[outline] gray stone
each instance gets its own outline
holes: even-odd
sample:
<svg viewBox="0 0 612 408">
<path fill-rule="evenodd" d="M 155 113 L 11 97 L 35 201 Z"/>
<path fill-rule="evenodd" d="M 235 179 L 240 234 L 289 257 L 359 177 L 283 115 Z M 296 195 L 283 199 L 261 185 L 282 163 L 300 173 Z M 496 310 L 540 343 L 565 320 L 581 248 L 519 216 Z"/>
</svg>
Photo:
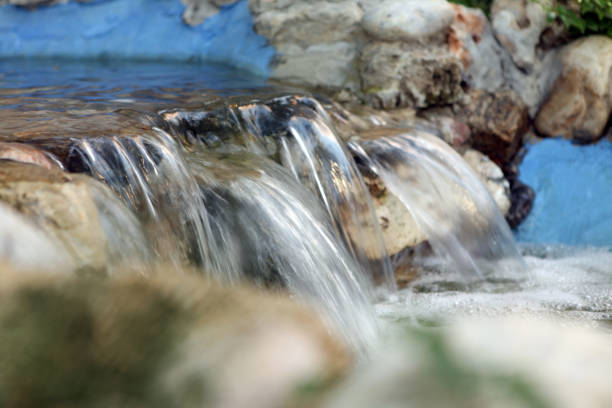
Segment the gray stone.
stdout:
<svg viewBox="0 0 612 408">
<path fill-rule="evenodd" d="M 455 102 L 462 93 L 461 82 L 461 64 L 458 58 L 451 54 L 446 47 L 436 47 L 411 44 L 400 42 L 378 42 L 366 44 L 361 53 L 359 65 L 362 84 L 362 91 L 367 102 L 374 107 L 388 109 L 400 107 L 426 107 L 439 104 L 449 104 Z"/>
<path fill-rule="evenodd" d="M 532 70 L 536 62 L 536 47 L 540 41 L 540 36 L 548 24 L 546 13 L 540 4 L 536 2 L 521 0 L 496 0 L 492 6 L 491 17 L 492 26 L 496 37 L 504 46 L 508 50 L 515 65 L 520 68 L 527 71 Z"/>
<path fill-rule="evenodd" d="M 389 41 L 424 41 L 431 37 L 445 34 L 453 20 L 454 15 L 453 10 L 449 3 L 444 0 L 430 0 L 426 1 L 416 0 L 386 0 L 368 10 L 363 19 L 362 24 L 367 34 L 378 40 Z"/>
</svg>

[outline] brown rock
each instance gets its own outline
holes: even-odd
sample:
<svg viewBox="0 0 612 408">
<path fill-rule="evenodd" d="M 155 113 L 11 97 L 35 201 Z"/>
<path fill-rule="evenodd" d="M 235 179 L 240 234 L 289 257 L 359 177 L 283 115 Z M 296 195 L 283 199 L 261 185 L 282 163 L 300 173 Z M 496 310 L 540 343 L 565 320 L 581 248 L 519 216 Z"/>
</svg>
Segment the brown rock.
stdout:
<svg viewBox="0 0 612 408">
<path fill-rule="evenodd" d="M 558 78 L 548 99 L 541 108 L 536 118 L 535 124 L 536 130 L 543 135 L 551 137 L 560 136 L 572 138 L 580 142 L 591 142 L 599 138 L 603 133 L 612 111 L 612 39 L 604 36 L 592 36 L 577 40 L 564 48 L 562 59 L 563 69 L 562 76 Z"/>
<path fill-rule="evenodd" d="M 502 91 L 490 93 L 479 90 L 474 90 L 470 92 L 471 102 L 461 109 L 459 115 L 471 129 L 473 144 L 474 148 L 484 153 L 503 169 L 514 157 L 520 147 L 522 137 L 529 127 L 529 117 L 527 108 L 518 95 L 512 91 Z"/>
</svg>

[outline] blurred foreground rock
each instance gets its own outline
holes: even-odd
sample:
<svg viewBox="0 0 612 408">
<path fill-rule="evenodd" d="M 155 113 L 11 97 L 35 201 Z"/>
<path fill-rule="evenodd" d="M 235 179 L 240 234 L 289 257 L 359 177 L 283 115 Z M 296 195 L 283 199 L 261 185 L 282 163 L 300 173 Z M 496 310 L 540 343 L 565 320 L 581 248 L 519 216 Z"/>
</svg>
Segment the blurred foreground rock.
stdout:
<svg viewBox="0 0 612 408">
<path fill-rule="evenodd" d="M 578 406 L 588 408 L 612 406 L 612 390 L 609 385 L 612 363 L 612 353 L 609 348 L 611 334 L 583 327 L 571 327 L 572 323 L 536 320 L 516 316 L 493 320 L 463 319 L 447 327 L 432 329 L 409 330 L 373 358 L 371 362 L 356 369 L 345 384 L 336 391 L 324 406 L 328 408 L 382 406 L 391 408 L 420 407 L 454 408 L 459 407 L 546 407 L 569 408 Z"/>
<path fill-rule="evenodd" d="M 133 276 L 106 280 L 79 278 L 55 277 L 42 273 L 26 276 L 2 268 L 0 276 L 0 400 L 3 407 L 48 407 L 67 406 L 90 407 L 114 406 L 147 407 L 286 407 L 289 401 L 307 401 L 313 386 L 324 390 L 347 368 L 350 358 L 346 349 L 333 338 L 316 318 L 284 297 L 267 295 L 245 289 L 226 289 L 202 280 L 185 276 L 168 276 L 168 270 L 155 277 L 147 278 Z"/>
</svg>

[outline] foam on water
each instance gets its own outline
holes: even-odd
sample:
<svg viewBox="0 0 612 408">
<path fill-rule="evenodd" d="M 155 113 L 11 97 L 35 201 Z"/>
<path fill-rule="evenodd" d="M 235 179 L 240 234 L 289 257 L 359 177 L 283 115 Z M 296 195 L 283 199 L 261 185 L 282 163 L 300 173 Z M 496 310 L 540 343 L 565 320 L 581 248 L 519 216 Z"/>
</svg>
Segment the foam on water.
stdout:
<svg viewBox="0 0 612 408">
<path fill-rule="evenodd" d="M 466 315 L 492 317 L 518 313 L 538 317 L 557 317 L 575 319 L 583 321 L 597 321 L 608 322 L 612 320 L 612 248 L 586 248 L 555 246 L 531 246 L 521 247 L 528 270 L 527 276 L 518 273 L 513 279 L 510 275 L 502 279 L 488 279 L 481 282 L 466 284 L 459 274 L 448 271 L 428 271 L 413 282 L 394 299 L 377 305 L 377 313 L 385 319 L 393 321 L 442 321 L 456 318 Z"/>
</svg>

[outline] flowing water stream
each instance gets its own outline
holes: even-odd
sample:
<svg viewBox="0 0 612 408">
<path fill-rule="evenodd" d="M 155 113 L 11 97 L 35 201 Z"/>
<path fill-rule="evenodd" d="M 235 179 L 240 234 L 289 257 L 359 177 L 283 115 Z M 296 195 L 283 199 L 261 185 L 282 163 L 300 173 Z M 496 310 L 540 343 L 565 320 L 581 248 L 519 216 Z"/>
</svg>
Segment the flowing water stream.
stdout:
<svg viewBox="0 0 612 408">
<path fill-rule="evenodd" d="M 347 145 L 336 133 L 326 112 L 313 96 L 295 96 L 295 91 L 269 87 L 259 78 L 224 68 L 154 64 L 100 65 L 56 61 L 33 63 L 12 61 L 0 63 L 4 72 L 0 79 L 0 139 L 24 143 L 43 149 L 68 171 L 88 174 L 109 186 L 117 198 L 100 199 L 98 206 L 105 215 L 105 229 L 118 259 L 137 258 L 144 263 L 165 263 L 179 270 L 191 266 L 229 285 L 248 279 L 262 286 L 288 288 L 296 297 L 317 308 L 358 348 L 375 342 L 379 324 L 375 314 L 392 321 L 431 321 L 463 314 L 500 314 L 512 311 L 559 314 L 598 321 L 612 321 L 610 252 L 606 250 L 525 246 L 519 251 L 508 227 L 489 194 L 461 157 L 436 137 L 414 129 L 373 140 L 354 141 Z M 370 198 L 355 161 L 355 157 L 376 173 L 408 209 L 434 248 L 434 256 L 417 261 L 428 273 L 418 276 L 408 287 L 397 294 L 393 272 Z"/>
</svg>

